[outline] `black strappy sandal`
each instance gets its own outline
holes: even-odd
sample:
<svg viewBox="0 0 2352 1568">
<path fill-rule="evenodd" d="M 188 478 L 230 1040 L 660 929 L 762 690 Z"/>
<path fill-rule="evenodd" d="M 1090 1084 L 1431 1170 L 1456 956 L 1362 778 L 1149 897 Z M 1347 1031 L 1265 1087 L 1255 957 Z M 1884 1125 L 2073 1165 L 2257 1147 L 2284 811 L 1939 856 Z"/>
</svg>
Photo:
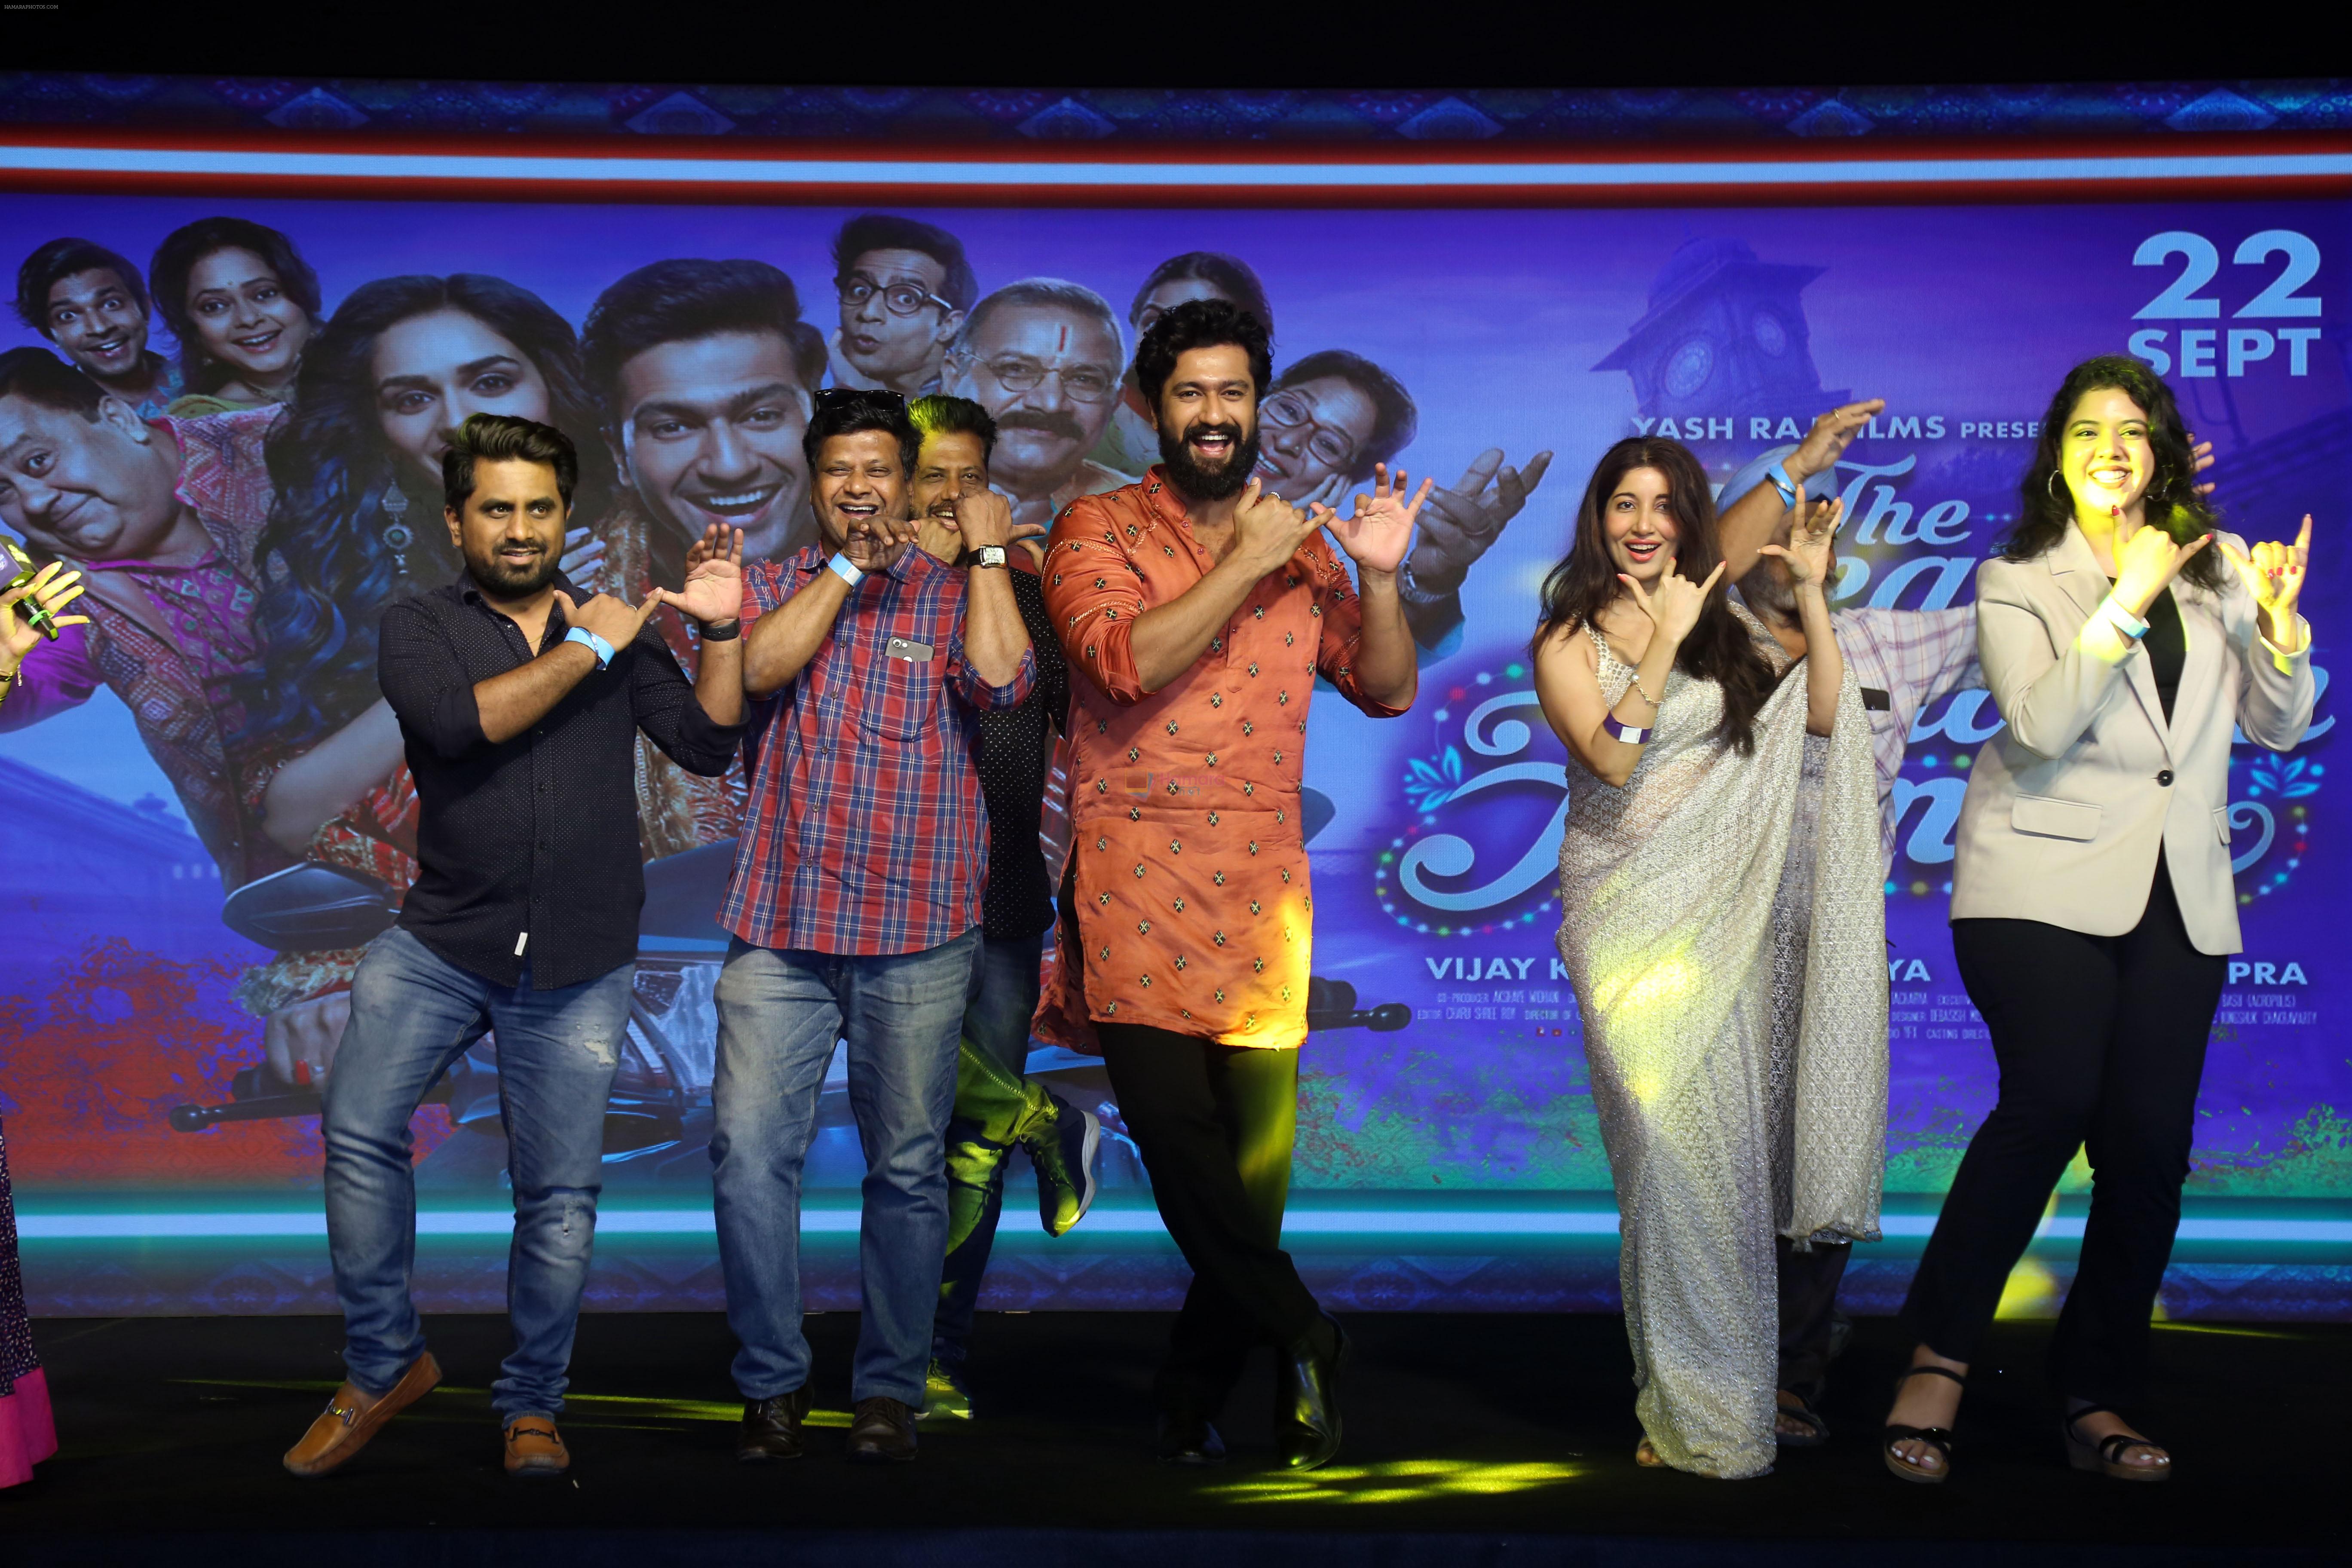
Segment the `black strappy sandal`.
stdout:
<svg viewBox="0 0 2352 1568">
<path fill-rule="evenodd" d="M 1919 1484 L 1943 1484 L 1951 1474 L 1951 1454 L 1957 1439 L 1952 1430 L 1945 1427 L 1919 1427 L 1890 1423 L 1882 1427 L 1881 1443 L 1882 1456 L 1888 1468 L 1900 1479 Z M 1927 1470 L 1895 1452 L 1895 1444 L 1916 1439 L 1927 1443 L 1943 1458 L 1943 1467 L 1934 1471 Z M 1908 1367 L 1895 1377 L 1896 1390 L 1910 1376 L 1926 1373 L 1945 1377 L 1965 1387 L 1968 1379 L 1962 1374 L 1938 1365 L 1926 1364 Z"/>
<path fill-rule="evenodd" d="M 1811 1403 L 1790 1391 L 1776 1391 L 1774 1414 L 1776 1418 L 1775 1442 L 1778 1447 L 1787 1448 L 1811 1448 L 1824 1446 L 1829 1439 L 1829 1432 L 1824 1419 Z M 1810 1429 L 1801 1435 L 1778 1430 L 1778 1419 L 1787 1417 L 1804 1425 Z M 1794 1405 L 1780 1403 L 1780 1394 L 1786 1394 L 1799 1401 Z"/>
<path fill-rule="evenodd" d="M 2121 1414 L 2104 1405 L 2091 1404 L 2062 1415 L 2062 1432 L 2070 1466 L 2077 1471 L 2103 1474 L 2112 1479 L 2138 1482 L 2160 1482 L 2169 1479 L 2171 1460 L 2168 1452 L 2153 1440 L 2117 1432 L 2095 1442 L 2080 1434 L 2075 1424 L 2084 1415 L 2096 1413 Z M 2152 1466 L 2134 1466 L 2122 1462 L 2122 1453 L 2132 1447 L 2146 1447 L 2164 1456 L 2162 1463 Z"/>
</svg>

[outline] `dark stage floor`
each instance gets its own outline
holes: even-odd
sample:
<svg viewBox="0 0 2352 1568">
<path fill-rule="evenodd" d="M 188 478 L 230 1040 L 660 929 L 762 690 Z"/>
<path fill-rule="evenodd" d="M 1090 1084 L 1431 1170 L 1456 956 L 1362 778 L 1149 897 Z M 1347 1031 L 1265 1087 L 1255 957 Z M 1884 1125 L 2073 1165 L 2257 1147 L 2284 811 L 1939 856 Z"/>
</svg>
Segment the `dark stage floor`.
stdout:
<svg viewBox="0 0 2352 1568">
<path fill-rule="evenodd" d="M 2134 1487 L 2066 1471 L 2036 1372 L 2049 1324 L 2001 1324 L 1963 1423 L 1956 1480 L 1940 1489 L 1904 1485 L 1883 1472 L 1870 1436 L 1898 1349 L 1891 1321 L 1863 1320 L 1826 1407 L 1836 1436 L 1825 1450 L 1788 1453 L 1769 1479 L 1731 1484 L 1635 1468 L 1626 1346 L 1615 1318 L 1417 1314 L 1352 1317 L 1359 1354 L 1346 1396 L 1349 1444 L 1334 1468 L 1303 1478 L 1272 1468 L 1262 1365 L 1232 1412 L 1233 1459 L 1214 1471 L 1170 1470 L 1149 1459 L 1148 1375 L 1167 1321 L 1161 1314 L 983 1314 L 975 1346 L 979 1420 L 927 1426 L 914 1466 L 865 1469 L 837 1458 L 855 1316 L 814 1317 L 821 1432 L 815 1455 L 794 1466 L 747 1468 L 731 1460 L 728 1330 L 716 1315 L 598 1315 L 583 1321 L 565 1432 L 576 1459 L 567 1480 L 521 1484 L 504 1478 L 485 1387 L 505 1346 L 501 1320 L 452 1316 L 429 1325 L 450 1384 L 389 1427 L 345 1472 L 319 1482 L 294 1481 L 277 1464 L 339 1376 L 337 1321 L 320 1318 L 58 1320 L 37 1323 L 65 1447 L 31 1486 L 0 1493 L 0 1559 L 16 1563 L 608 1563 L 849 1562 L 952 1568 L 1003 1563 L 1279 1564 L 1830 1563 L 2151 1563 L 2340 1561 L 2344 1538 L 2340 1415 L 2352 1386 L 2352 1327 L 2159 1329 L 2159 1387 L 2147 1418 L 2175 1448 L 2180 1474 L 2168 1486 Z"/>
</svg>

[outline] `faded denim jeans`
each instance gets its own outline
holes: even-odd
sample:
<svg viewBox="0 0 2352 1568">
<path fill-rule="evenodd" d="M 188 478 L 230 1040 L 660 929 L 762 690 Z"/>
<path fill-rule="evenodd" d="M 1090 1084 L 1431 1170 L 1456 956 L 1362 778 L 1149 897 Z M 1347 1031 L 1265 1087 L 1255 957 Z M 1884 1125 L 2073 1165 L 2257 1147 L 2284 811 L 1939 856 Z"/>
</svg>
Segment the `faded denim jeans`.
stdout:
<svg viewBox="0 0 2352 1568">
<path fill-rule="evenodd" d="M 753 1402 L 792 1393 L 807 1382 L 811 1353 L 803 1331 L 799 1248 L 803 1167 L 818 1117 L 821 1091 L 837 1039 L 847 1044 L 847 1093 L 868 1167 L 861 1186 L 860 1256 L 862 1313 L 853 1375 L 854 1398 L 887 1397 L 921 1409 L 949 1217 L 943 1139 L 955 1091 L 959 1038 L 981 940 L 978 930 L 926 951 L 898 955 L 841 955 L 732 943 L 716 993 L 719 1030 L 712 1142 L 717 1230 L 730 1324 L 742 1346 L 731 1368 L 741 1396 Z"/>
<path fill-rule="evenodd" d="M 515 1218 L 507 1283 L 514 1348 L 493 1387 L 493 1405 L 504 1419 L 560 1412 L 593 1237 L 604 1112 L 627 1023 L 634 963 L 566 989 L 532 991 L 527 965 L 518 987 L 498 985 L 446 962 L 409 931 L 396 927 L 373 943 L 353 977 L 350 1018 L 324 1091 L 325 1192 L 331 1256 L 347 1328 L 346 1363 L 352 1382 L 372 1394 L 387 1391 L 426 1346 L 411 1294 L 416 1237 L 410 1119 L 445 1069 L 488 1032 L 495 1030 Z"/>
</svg>

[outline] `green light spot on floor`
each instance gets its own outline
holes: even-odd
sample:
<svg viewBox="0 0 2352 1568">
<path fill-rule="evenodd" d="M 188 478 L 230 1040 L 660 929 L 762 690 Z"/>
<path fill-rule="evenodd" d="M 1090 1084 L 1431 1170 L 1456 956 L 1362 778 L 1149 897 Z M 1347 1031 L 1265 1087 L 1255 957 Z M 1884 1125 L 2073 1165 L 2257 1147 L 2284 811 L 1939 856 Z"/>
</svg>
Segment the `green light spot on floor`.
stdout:
<svg viewBox="0 0 2352 1568">
<path fill-rule="evenodd" d="M 1416 1459 L 1362 1466 L 1335 1466 L 1315 1472 L 1260 1476 L 1205 1487 L 1202 1496 L 1213 1500 L 1241 1503 L 1402 1503 L 1447 1497 L 1500 1495 L 1556 1486 L 1582 1476 L 1585 1466 L 1559 1463 L 1485 1464 L 1465 1460 Z"/>
</svg>

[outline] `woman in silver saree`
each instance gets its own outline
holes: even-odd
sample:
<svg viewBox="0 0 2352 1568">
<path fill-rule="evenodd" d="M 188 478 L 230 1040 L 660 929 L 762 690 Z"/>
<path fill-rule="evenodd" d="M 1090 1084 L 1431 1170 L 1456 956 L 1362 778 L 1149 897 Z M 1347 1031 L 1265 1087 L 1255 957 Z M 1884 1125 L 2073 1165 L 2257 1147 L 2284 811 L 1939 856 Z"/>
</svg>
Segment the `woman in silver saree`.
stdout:
<svg viewBox="0 0 2352 1568">
<path fill-rule="evenodd" d="M 1674 442 L 1634 437 L 1610 448 L 1586 489 L 1572 550 L 1549 576 L 1534 651 L 1538 698 L 1569 750 L 1570 804 L 1560 855 L 1563 923 L 1557 941 L 1580 1005 L 1591 1079 L 1622 1217 L 1621 1280 L 1644 1436 L 1636 1458 L 1727 1479 L 1765 1473 L 1775 1457 L 1776 1305 L 1774 1239 L 1876 1238 L 1885 1124 L 1886 977 L 1874 777 L 1858 689 L 1837 655 L 1822 584 L 1839 514 L 1835 502 L 1794 520 L 1786 558 L 1812 652 L 1797 681 L 1779 644 L 1724 592 L 1710 493 L 1697 459 Z M 1813 843 L 1799 842 L 1800 793 L 1818 791 Z"/>
</svg>

